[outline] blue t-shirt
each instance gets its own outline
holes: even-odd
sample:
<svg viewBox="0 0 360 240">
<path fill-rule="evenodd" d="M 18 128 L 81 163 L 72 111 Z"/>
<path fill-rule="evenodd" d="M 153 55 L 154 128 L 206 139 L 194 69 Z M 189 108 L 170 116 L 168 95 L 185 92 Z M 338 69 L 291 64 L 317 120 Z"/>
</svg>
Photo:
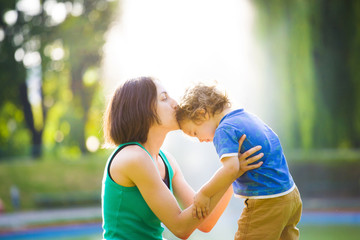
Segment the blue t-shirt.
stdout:
<svg viewBox="0 0 360 240">
<path fill-rule="evenodd" d="M 264 156 L 258 161 L 263 161 L 262 167 L 248 171 L 233 182 L 234 193 L 242 197 L 263 197 L 280 194 L 291 190 L 294 186 L 294 182 L 288 168 L 283 150 L 278 137 L 272 129 L 256 116 L 241 109 L 239 109 L 231 112 L 222 118 L 217 129 L 216 129 L 213 141 L 217 152 L 220 158 L 228 156 L 237 156 L 238 149 L 239 145 L 238 141 L 243 134 L 246 134 L 246 138 L 241 148 L 242 153 L 258 145 L 263 146 L 259 152 L 263 152 Z"/>
</svg>

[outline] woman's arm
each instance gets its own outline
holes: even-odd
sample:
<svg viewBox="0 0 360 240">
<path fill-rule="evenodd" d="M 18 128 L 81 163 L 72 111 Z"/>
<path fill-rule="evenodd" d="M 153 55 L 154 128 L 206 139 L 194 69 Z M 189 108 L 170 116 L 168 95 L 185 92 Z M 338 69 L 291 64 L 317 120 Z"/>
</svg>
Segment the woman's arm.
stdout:
<svg viewBox="0 0 360 240">
<path fill-rule="evenodd" d="M 188 207 L 192 204 L 193 204 L 193 200 L 195 193 L 195 192 L 185 179 L 182 172 L 180 167 L 174 157 L 169 153 L 165 151 L 164 152 L 173 170 L 174 174 L 172 179 L 172 183 L 174 195 L 180 205 L 182 209 L 186 209 Z"/>
<path fill-rule="evenodd" d="M 210 214 L 209 216 L 205 218 L 205 219 L 198 228 L 201 231 L 206 232 L 210 232 L 216 224 L 219 219 L 225 210 L 229 203 L 233 194 L 233 188 L 234 187 L 230 186 L 218 203 L 215 208 Z"/>
<path fill-rule="evenodd" d="M 127 187 L 136 185 L 141 193 L 145 201 L 154 213 L 166 226 L 173 234 L 180 238 L 184 239 L 188 238 L 191 234 L 205 219 L 192 218 L 192 205 L 188 206 L 191 201 L 188 195 L 193 196 L 193 190 L 189 187 L 185 180 L 175 180 L 174 184 L 175 191 L 180 198 L 183 205 L 188 208 L 182 210 L 177 201 L 162 180 L 156 168 L 151 159 L 145 151 L 138 147 L 134 146 L 130 146 L 123 150 L 115 157 L 110 169 L 111 175 L 115 182 L 126 182 Z M 228 185 L 225 189 L 217 193 L 212 197 L 210 207 L 211 212 L 229 187 Z M 188 186 L 185 191 L 181 191 L 180 186 Z M 179 179 L 184 177 L 179 174 Z M 180 185 L 182 181 L 184 185 Z"/>
<path fill-rule="evenodd" d="M 185 179 L 180 168 L 175 159 L 171 154 L 165 152 L 166 155 L 174 171 L 173 182 L 174 195 L 183 209 L 188 207 L 193 203 L 193 199 L 195 195 L 194 191 Z M 224 194 L 225 187 L 219 190 L 219 195 L 217 198 L 221 197 L 220 201 L 215 198 L 211 201 L 219 201 L 215 208 L 211 213 L 198 228 L 200 231 L 207 232 L 211 231 L 226 208 L 233 194 L 233 190 L 231 185 Z M 241 147 L 246 136 L 244 134 L 239 141 L 238 156 L 236 159 L 237 164 L 236 167 L 236 178 L 243 174 L 245 172 L 249 170 L 254 169 L 262 165 L 261 164 L 253 165 L 247 165 L 260 159 L 263 154 L 257 155 L 250 159 L 246 158 L 256 152 L 262 148 L 256 147 L 242 154 L 240 152 Z M 241 166 L 241 169 L 238 167 Z"/>
<path fill-rule="evenodd" d="M 121 169 L 117 169 L 121 172 L 120 176 L 125 174 L 126 178 L 131 180 L 134 185 L 136 185 L 144 199 L 154 213 L 166 226 L 173 234 L 180 238 L 185 239 L 189 237 L 190 235 L 202 221 L 202 220 L 192 218 L 191 207 L 184 210 L 181 209 L 175 198 L 163 182 L 154 164 L 146 152 L 139 148 L 134 151 L 134 148 L 127 147 L 121 153 L 121 161 L 114 159 L 116 163 L 121 162 Z M 111 171 L 112 176 L 116 182 L 116 172 L 115 174 Z M 213 209 L 217 202 L 216 201 L 211 208 Z M 111 166 L 116 168 L 116 164 Z"/>
<path fill-rule="evenodd" d="M 173 169 L 174 173 L 173 180 L 173 188 L 174 194 L 182 209 L 184 209 L 192 205 L 195 193 L 191 186 L 187 182 L 184 177 L 182 172 L 178 164 L 173 156 L 167 152 L 164 152 L 168 160 Z M 231 198 L 233 193 L 232 186 L 229 187 L 229 188 L 219 201 L 215 208 L 207 218 L 203 222 L 200 226 L 197 227 L 200 231 L 207 232 L 211 231 L 226 208 Z"/>
</svg>

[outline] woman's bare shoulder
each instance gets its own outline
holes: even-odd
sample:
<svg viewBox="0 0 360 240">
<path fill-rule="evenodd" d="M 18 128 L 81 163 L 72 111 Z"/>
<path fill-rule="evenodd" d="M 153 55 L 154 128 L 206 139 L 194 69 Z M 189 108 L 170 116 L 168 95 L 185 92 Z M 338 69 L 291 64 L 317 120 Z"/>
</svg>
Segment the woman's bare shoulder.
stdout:
<svg viewBox="0 0 360 240">
<path fill-rule="evenodd" d="M 179 166 L 177 162 L 175 157 L 172 154 L 165 150 L 162 150 L 162 151 L 165 155 L 168 160 L 168 161 L 173 169 L 174 173 L 174 176 L 179 169 Z"/>
<path fill-rule="evenodd" d="M 140 162 L 144 159 L 148 158 L 149 156 L 140 146 L 136 145 L 131 145 L 124 148 L 119 152 L 116 155 L 113 160 L 113 164 L 117 165 L 118 164 L 122 165 L 127 164 L 128 164 L 131 162 Z"/>
<path fill-rule="evenodd" d="M 145 164 L 146 158 L 149 157 L 145 151 L 140 147 L 135 145 L 131 145 L 123 149 L 119 152 L 117 154 L 114 158 L 112 163 L 110 167 L 110 173 L 114 181 L 119 184 L 123 186 L 130 187 L 136 185 L 132 179 L 132 175 L 141 168 Z"/>
</svg>

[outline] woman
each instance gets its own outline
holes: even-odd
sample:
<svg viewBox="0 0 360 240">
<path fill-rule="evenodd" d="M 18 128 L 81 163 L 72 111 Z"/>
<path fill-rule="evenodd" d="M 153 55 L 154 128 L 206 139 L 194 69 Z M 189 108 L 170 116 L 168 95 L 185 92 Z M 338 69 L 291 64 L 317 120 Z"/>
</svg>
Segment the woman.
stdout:
<svg viewBox="0 0 360 240">
<path fill-rule="evenodd" d="M 193 218 L 191 209 L 195 193 L 186 181 L 176 161 L 171 155 L 160 150 L 168 132 L 179 129 L 175 116 L 175 111 L 177 107 L 177 102 L 171 98 L 159 82 L 149 77 L 140 77 L 126 82 L 115 91 L 110 101 L 105 115 L 104 124 L 105 137 L 107 142 L 118 147 L 109 158 L 104 173 L 102 189 L 103 239 L 162 239 L 162 232 L 161 221 L 174 235 L 185 240 L 197 227 L 202 231 L 210 231 L 228 204 L 232 193 L 230 186 L 217 193 L 211 200 L 210 211 L 215 210 L 205 219 Z M 240 166 L 239 176 L 246 171 L 259 167 L 261 163 L 247 166 L 262 157 L 258 155 L 245 160 L 260 148 L 254 148 L 239 155 Z M 240 147 L 245 137 L 239 141 Z M 214 210 L 218 202 L 222 202 Z"/>
</svg>

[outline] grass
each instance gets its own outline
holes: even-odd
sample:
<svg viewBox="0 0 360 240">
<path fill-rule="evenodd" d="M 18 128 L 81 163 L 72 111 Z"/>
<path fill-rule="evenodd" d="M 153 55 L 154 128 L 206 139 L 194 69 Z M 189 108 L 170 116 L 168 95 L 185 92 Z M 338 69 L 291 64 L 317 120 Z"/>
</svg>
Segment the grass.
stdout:
<svg viewBox="0 0 360 240">
<path fill-rule="evenodd" d="M 29 158 L 15 159 L 0 159 L 0 198 L 4 203 L 6 212 L 10 212 L 14 210 L 11 203 L 10 192 L 10 187 L 15 186 L 20 190 L 21 198 L 21 210 L 32 210 L 38 207 L 36 202 L 40 195 L 51 198 L 64 198 L 64 196 L 93 196 L 97 194 L 100 196 L 101 182 L 104 166 L 110 150 L 104 150 L 99 153 L 85 155 L 75 158 L 54 156 L 47 154 L 47 156 L 39 160 L 33 160 Z M 360 151 L 340 150 L 326 150 L 312 152 L 294 151 L 290 154 L 291 162 L 298 163 L 306 161 L 306 159 L 314 159 L 316 156 L 316 162 L 322 169 L 321 163 L 325 164 L 329 168 L 330 163 L 338 164 L 340 161 L 343 172 L 347 172 L 346 176 L 358 176 L 359 167 Z M 343 168 L 351 165 L 352 173 L 349 172 L 349 168 Z M 341 182 L 337 178 L 335 184 Z M 293 175 L 297 177 L 295 169 Z M 349 179 L 345 177 L 343 181 Z M 309 185 L 306 181 L 304 184 Z"/>
<path fill-rule="evenodd" d="M 338 240 L 342 239 L 351 240 L 358 240 L 360 235 L 360 227 L 357 225 L 327 225 L 323 226 L 315 225 L 312 226 L 306 225 L 304 226 L 300 226 L 301 236 L 300 234 L 300 239 L 303 240 Z"/>
<path fill-rule="evenodd" d="M 79 158 L 45 158 L 40 160 L 24 159 L 17 159 L 4 161 L 0 162 L 0 197 L 4 203 L 6 212 L 10 212 L 14 210 L 11 204 L 10 193 L 11 186 L 18 186 L 21 196 L 21 210 L 31 210 L 37 208 L 36 201 L 38 195 L 60 197 L 66 195 L 85 195 L 89 193 L 95 193 L 100 195 L 101 181 L 106 160 L 110 152 L 103 152 L 101 153 L 85 155 Z M 359 239 L 360 233 L 360 227 L 357 225 L 333 225 L 329 226 L 317 225 L 301 225 L 300 228 L 301 233 L 300 240 L 324 240 L 341 239 L 352 240 Z M 90 240 L 99 239 L 99 235 L 91 236 L 76 236 L 68 238 L 60 238 L 63 240 Z M 197 236 L 195 233 L 190 240 L 214 239 L 206 235 Z M 352 162 L 353 167 L 358 161 L 358 154 L 352 155 L 346 159 Z M 177 238 L 165 236 L 169 240 L 177 240 Z M 332 162 L 325 159 L 321 162 Z M 336 156 L 340 158 L 344 156 Z"/>
<path fill-rule="evenodd" d="M 14 210 L 11 201 L 10 190 L 12 186 L 16 186 L 20 192 L 21 210 L 29 210 L 36 209 L 36 199 L 40 196 L 62 196 L 70 194 L 75 195 L 84 195 L 94 193 L 100 194 L 101 188 L 101 181 L 108 153 L 102 153 L 98 154 L 93 154 L 85 155 L 77 159 L 47 159 L 35 160 L 27 159 L 8 161 L 2 161 L 0 164 L 0 197 L 4 204 L 6 213 Z"/>
<path fill-rule="evenodd" d="M 290 150 L 286 151 L 286 155 L 288 159 L 289 159 L 293 162 L 312 162 L 314 161 L 318 163 L 335 164 L 339 162 L 339 161 L 344 162 L 342 161 L 354 163 L 360 160 L 360 149 L 328 149 L 306 150 L 300 149 L 298 150 Z"/>
</svg>

